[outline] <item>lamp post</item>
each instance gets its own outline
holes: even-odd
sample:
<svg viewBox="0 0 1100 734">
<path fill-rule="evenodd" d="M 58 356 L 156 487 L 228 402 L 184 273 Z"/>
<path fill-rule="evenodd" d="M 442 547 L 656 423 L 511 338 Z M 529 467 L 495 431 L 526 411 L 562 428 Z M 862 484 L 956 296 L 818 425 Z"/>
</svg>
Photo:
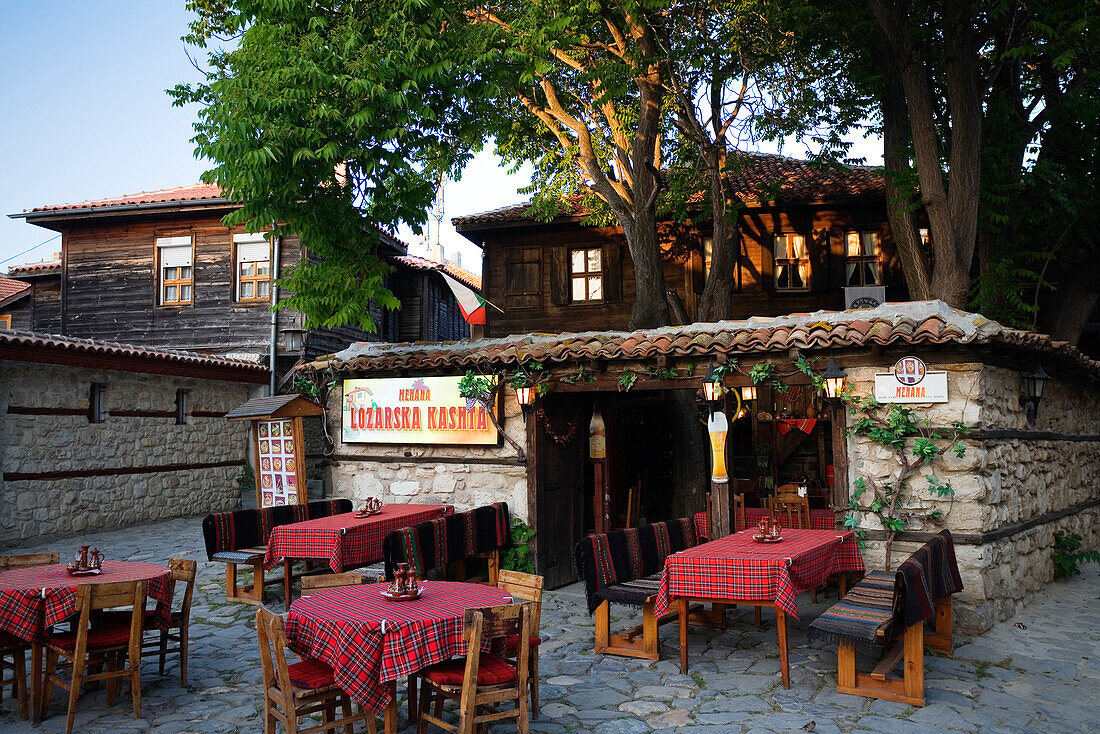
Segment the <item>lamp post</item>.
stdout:
<svg viewBox="0 0 1100 734">
<path fill-rule="evenodd" d="M 743 402 L 751 402 L 756 400 L 757 396 L 757 388 L 753 385 L 741 387 L 741 395 Z"/>
<path fill-rule="evenodd" d="M 726 466 L 726 439 L 729 427 L 724 410 L 714 411 L 714 403 L 721 399 L 724 389 L 721 382 L 721 376 L 716 374 L 713 365 L 704 377 L 703 388 L 704 396 L 710 404 L 710 414 L 707 424 L 712 451 L 711 489 L 708 507 L 708 534 L 712 540 L 730 534 L 730 512 L 729 507 L 728 472 Z"/>
<path fill-rule="evenodd" d="M 707 372 L 702 386 L 705 399 L 709 402 L 713 403 L 719 400 L 724 391 L 724 388 L 721 383 L 721 377 L 715 374 L 713 366 Z"/>
<path fill-rule="evenodd" d="M 1047 382 L 1051 379 L 1042 368 L 1041 364 L 1037 363 L 1034 372 L 1022 376 L 1021 393 L 1019 397 L 1019 404 L 1026 409 L 1026 418 L 1028 425 L 1035 425 L 1037 418 L 1037 409 L 1044 393 Z"/>
</svg>

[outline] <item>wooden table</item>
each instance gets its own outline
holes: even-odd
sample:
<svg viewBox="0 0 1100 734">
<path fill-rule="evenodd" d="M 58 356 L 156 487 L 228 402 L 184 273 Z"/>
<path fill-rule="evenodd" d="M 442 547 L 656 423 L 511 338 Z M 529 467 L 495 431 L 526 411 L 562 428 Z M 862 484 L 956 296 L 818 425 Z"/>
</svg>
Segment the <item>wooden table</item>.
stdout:
<svg viewBox="0 0 1100 734">
<path fill-rule="evenodd" d="M 145 580 L 147 584 L 147 596 L 156 601 L 156 624 L 162 629 L 168 629 L 174 585 L 172 570 L 164 566 L 135 562 L 106 561 L 99 575 L 74 577 L 66 572 L 64 564 L 19 568 L 0 572 L 0 630 L 32 644 L 32 664 L 30 705 L 32 720 L 37 723 L 42 684 L 42 645 L 48 629 L 72 616 L 76 611 L 77 586 L 83 585 Z"/>
<path fill-rule="evenodd" d="M 264 562 L 265 568 L 273 568 L 281 558 L 284 566 L 284 586 L 286 605 L 291 605 L 292 566 L 295 560 L 324 561 L 335 573 L 383 560 L 383 539 L 390 532 L 422 522 L 442 517 L 453 512 L 453 506 L 447 505 L 385 504 L 378 514 L 360 517 L 353 513 L 344 513 L 275 527 L 270 532 Z"/>
<path fill-rule="evenodd" d="M 784 530 L 782 543 L 757 543 L 752 537 L 756 530 L 749 529 L 671 555 L 667 558 L 655 605 L 655 612 L 658 616 L 674 606 L 679 614 L 681 672 L 686 673 L 688 668 L 688 648 L 687 635 L 688 607 L 691 602 L 708 602 L 718 604 L 737 604 L 775 609 L 783 687 L 789 689 L 789 677 L 786 615 L 797 617 L 796 595 L 817 588 L 831 576 L 840 575 L 840 595 L 845 593 L 844 574 L 849 571 L 864 571 L 853 532 L 832 530 Z"/>
<path fill-rule="evenodd" d="M 466 644 L 463 638 L 463 617 L 465 609 L 511 603 L 511 596 L 496 587 L 462 582 L 422 581 L 423 595 L 416 601 L 395 602 L 384 599 L 380 593 L 389 585 L 382 583 L 337 588 L 298 599 L 291 607 L 286 622 L 288 641 L 293 650 L 303 656 L 322 660 L 334 669 L 336 683 L 358 702 L 377 713 L 384 713 L 386 734 L 396 734 L 396 681 L 429 665 L 466 654 Z"/>
</svg>

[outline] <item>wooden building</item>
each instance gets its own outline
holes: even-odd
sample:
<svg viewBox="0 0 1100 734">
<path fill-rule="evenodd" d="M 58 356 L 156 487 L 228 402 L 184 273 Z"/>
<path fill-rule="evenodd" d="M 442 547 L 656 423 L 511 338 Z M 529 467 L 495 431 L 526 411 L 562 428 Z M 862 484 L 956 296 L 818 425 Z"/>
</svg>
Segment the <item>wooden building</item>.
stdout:
<svg viewBox="0 0 1100 734">
<path fill-rule="evenodd" d="M 16 301 L 0 303 L 0 325 L 15 330 L 54 334 L 60 333 L 61 273 L 61 256 L 58 252 L 50 260 L 9 268 L 8 277 L 27 287 Z"/>
<path fill-rule="evenodd" d="M 277 259 L 271 241 L 242 227 L 226 228 L 221 219 L 239 206 L 224 197 L 217 185 L 195 185 L 83 203 L 40 207 L 13 216 L 62 234 L 62 249 L 57 266 L 14 268 L 11 275 L 34 285 L 33 297 L 13 317 L 13 328 L 58 333 L 74 337 L 127 342 L 155 348 L 182 349 L 244 358 L 265 359 L 270 347 L 273 262 L 282 270 L 308 256 L 293 236 L 282 239 Z M 400 313 L 375 308 L 372 314 L 379 331 L 370 334 L 354 326 L 303 330 L 303 316 L 287 309 L 277 312 L 277 355 L 288 366 L 299 358 L 331 353 L 357 341 L 455 340 L 469 336 L 453 295 L 437 271 L 445 266 L 407 257 L 407 244 L 381 231 L 379 250 L 397 268 L 389 277 L 389 287 L 404 303 Z M 479 280 L 470 275 L 463 279 L 476 288 Z"/>
<path fill-rule="evenodd" d="M 748 154 L 734 184 L 745 205 L 739 217 L 740 251 L 736 265 L 731 314 L 733 319 L 848 307 L 852 299 L 868 295 L 878 302 L 908 300 L 908 294 L 887 222 L 884 180 L 879 169 L 856 167 L 844 172 L 819 170 L 800 160 L 775 155 Z M 453 219 L 456 230 L 483 248 L 484 296 L 504 311 L 489 313 L 486 336 L 540 332 L 576 331 L 626 328 L 635 296 L 632 261 L 620 227 L 584 227 L 585 212 L 579 209 L 563 213 L 548 223 L 529 218 L 526 204 Z M 659 224 L 665 283 L 676 312 L 680 303 L 687 322 L 693 321 L 709 264 L 709 223 L 691 226 L 666 221 Z"/>
</svg>

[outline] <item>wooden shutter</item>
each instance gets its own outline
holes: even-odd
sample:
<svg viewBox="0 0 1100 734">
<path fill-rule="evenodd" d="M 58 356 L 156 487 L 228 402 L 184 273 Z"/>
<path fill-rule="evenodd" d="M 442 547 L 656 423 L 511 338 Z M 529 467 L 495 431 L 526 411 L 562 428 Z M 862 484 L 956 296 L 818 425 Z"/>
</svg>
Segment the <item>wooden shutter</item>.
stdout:
<svg viewBox="0 0 1100 734">
<path fill-rule="evenodd" d="M 608 303 L 618 302 L 622 301 L 622 245 L 618 242 L 612 242 L 605 247 L 603 254 L 604 259 L 603 276 L 603 300 Z"/>
<path fill-rule="evenodd" d="M 551 302 L 555 305 L 567 305 L 570 301 L 569 295 L 570 291 L 570 281 L 568 248 L 563 246 L 550 247 L 550 292 Z"/>
</svg>

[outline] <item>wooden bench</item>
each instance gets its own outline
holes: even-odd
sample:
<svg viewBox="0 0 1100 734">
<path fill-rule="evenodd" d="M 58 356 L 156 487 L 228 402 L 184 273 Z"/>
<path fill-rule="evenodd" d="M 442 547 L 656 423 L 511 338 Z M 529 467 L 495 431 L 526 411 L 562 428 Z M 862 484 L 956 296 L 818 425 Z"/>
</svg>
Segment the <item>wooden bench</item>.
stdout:
<svg viewBox="0 0 1100 734">
<path fill-rule="evenodd" d="M 664 614 L 659 620 L 655 615 L 654 606 L 665 558 L 672 553 L 694 546 L 698 543 L 692 519 L 680 519 L 665 523 L 658 523 L 586 537 L 575 546 L 574 559 L 577 571 L 584 584 L 589 611 L 595 615 L 595 652 L 654 660 L 659 659 L 658 626 L 678 619 L 675 613 Z M 611 634 L 609 606 L 611 602 L 642 608 L 643 618 L 641 625 Z M 697 605 L 692 608 L 689 619 L 697 623 L 724 629 L 724 606 L 714 605 L 712 612 L 702 612 L 702 607 Z"/>
<path fill-rule="evenodd" d="M 386 578 L 391 580 L 397 563 L 407 563 L 419 579 L 434 569 L 453 567 L 455 580 L 467 580 L 467 562 L 471 559 L 480 558 L 486 561 L 488 583 L 496 585 L 500 565 L 500 550 L 507 547 L 510 542 L 508 507 L 506 503 L 499 502 L 417 524 L 388 533 L 383 540 L 383 551 Z"/>
<path fill-rule="evenodd" d="M 282 582 L 282 577 L 265 580 L 263 564 L 268 538 L 273 527 L 352 511 L 352 501 L 347 499 L 334 499 L 301 504 L 264 508 L 247 509 L 211 514 L 203 519 L 202 526 L 208 561 L 226 563 L 226 599 L 254 604 L 263 604 L 265 586 Z M 252 584 L 245 586 L 238 583 L 237 570 L 240 565 L 251 566 L 253 574 Z"/>
<path fill-rule="evenodd" d="M 952 595 L 962 589 L 950 531 L 944 530 L 903 561 L 896 572 L 871 571 L 838 602 L 809 625 L 811 637 L 833 639 L 838 643 L 838 692 L 884 699 L 917 706 L 924 706 L 924 646 L 946 655 L 952 654 Z M 861 645 L 883 649 L 882 659 L 869 674 L 856 671 L 856 648 Z M 899 663 L 903 663 L 902 678 L 892 676 Z M 928 622 L 934 623 L 934 632 L 926 632 L 925 627 Z M 930 599 L 924 590 L 930 590 Z"/>
</svg>

